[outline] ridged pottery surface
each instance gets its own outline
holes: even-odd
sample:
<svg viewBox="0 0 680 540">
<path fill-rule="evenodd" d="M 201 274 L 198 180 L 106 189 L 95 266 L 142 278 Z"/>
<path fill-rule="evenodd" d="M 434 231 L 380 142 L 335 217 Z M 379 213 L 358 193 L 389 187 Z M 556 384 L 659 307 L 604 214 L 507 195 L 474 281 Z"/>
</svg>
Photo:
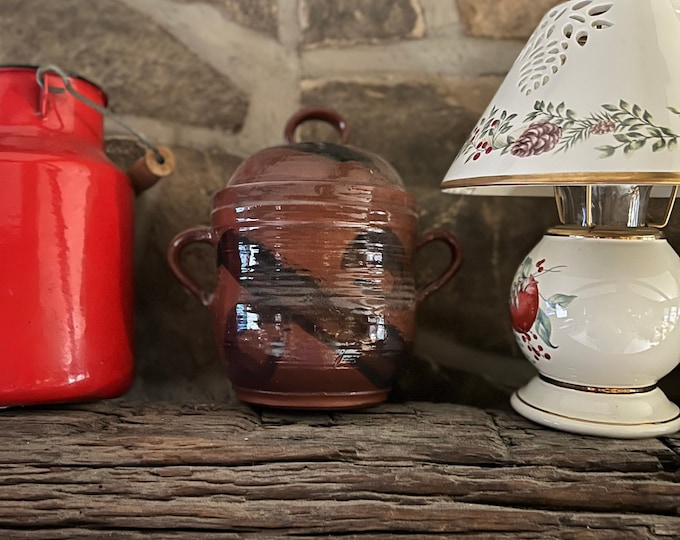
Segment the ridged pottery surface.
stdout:
<svg viewBox="0 0 680 540">
<path fill-rule="evenodd" d="M 168 262 L 179 281 L 213 311 L 217 343 L 238 398 L 246 402 L 280 407 L 333 409 L 366 406 L 384 401 L 413 342 L 416 306 L 420 300 L 450 280 L 462 261 L 457 239 L 447 231 L 433 231 L 416 240 L 417 220 L 413 197 L 407 193 L 397 172 L 383 159 L 350 146 L 331 143 L 304 142 L 265 149 L 248 159 L 237 169 L 227 185 L 213 198 L 212 227 L 193 228 L 176 235 L 168 249 Z M 196 285 L 181 266 L 180 251 L 191 242 L 207 242 L 217 249 L 218 280 L 215 294 L 207 294 Z M 417 292 L 415 286 L 413 262 L 417 248 L 435 239 L 446 243 L 452 252 L 451 261 L 441 276 Z M 347 125 L 337 113 L 323 109 L 304 110 L 291 118 L 284 133 L 291 142 L 296 125 L 311 118 L 332 122 L 346 142 Z"/>
<path fill-rule="evenodd" d="M 226 189 L 218 196 L 212 220 L 219 225 L 218 260 L 219 284 L 215 305 L 218 336 L 232 383 L 242 399 L 277 405 L 284 394 L 287 406 L 309 406 L 321 399 L 330 407 L 355 406 L 383 400 L 394 381 L 399 363 L 410 347 L 414 331 L 415 288 L 412 262 L 416 217 L 411 198 L 405 193 L 378 187 L 321 183 L 309 183 L 242 186 Z"/>
</svg>

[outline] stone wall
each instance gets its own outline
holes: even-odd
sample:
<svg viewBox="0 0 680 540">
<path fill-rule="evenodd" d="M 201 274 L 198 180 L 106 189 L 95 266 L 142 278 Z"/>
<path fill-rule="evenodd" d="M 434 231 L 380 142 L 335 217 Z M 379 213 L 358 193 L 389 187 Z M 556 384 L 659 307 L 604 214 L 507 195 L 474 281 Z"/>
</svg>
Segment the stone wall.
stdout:
<svg viewBox="0 0 680 540">
<path fill-rule="evenodd" d="M 352 145 L 381 154 L 394 165 L 419 203 L 420 228 L 445 227 L 459 234 L 465 249 L 465 265 L 451 283 L 420 306 L 417 357 L 401 383 L 400 397 L 482 402 L 498 387 L 506 394 L 533 373 L 516 349 L 506 313 L 507 295 L 513 272 L 525 254 L 557 217 L 551 200 L 537 199 L 469 198 L 440 193 L 438 186 L 448 166 L 541 16 L 556 0 L 4 0 L 0 4 L 0 62 L 4 64 L 55 64 L 95 81 L 108 92 L 111 111 L 158 143 L 172 147 L 177 154 L 178 171 L 138 198 L 137 224 L 137 381 L 130 396 L 154 399 L 228 399 L 231 390 L 214 351 L 208 312 L 176 283 L 165 263 L 165 249 L 174 234 L 190 226 L 209 223 L 210 196 L 225 184 L 240 161 L 258 150 L 281 143 L 285 121 L 302 106 L 334 107 L 350 121 Z M 123 167 L 142 151 L 114 124 L 107 124 L 109 154 Z M 209 290 L 213 279 L 214 254 L 208 249 L 188 249 L 185 264 Z M 438 274 L 447 256 L 441 247 L 431 246 L 418 256 L 419 282 L 424 284 Z"/>
</svg>

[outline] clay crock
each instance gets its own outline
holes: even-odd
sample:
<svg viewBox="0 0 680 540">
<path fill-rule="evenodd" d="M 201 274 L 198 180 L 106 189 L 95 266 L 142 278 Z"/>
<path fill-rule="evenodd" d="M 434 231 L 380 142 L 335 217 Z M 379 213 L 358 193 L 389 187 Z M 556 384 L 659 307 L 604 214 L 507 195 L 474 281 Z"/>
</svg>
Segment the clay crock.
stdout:
<svg viewBox="0 0 680 540">
<path fill-rule="evenodd" d="M 176 235 L 168 249 L 168 262 L 177 279 L 213 312 L 214 334 L 237 398 L 252 404 L 289 408 L 334 409 L 362 407 L 384 402 L 412 345 L 415 328 L 415 308 L 421 300 L 447 282 L 462 263 L 460 245 L 453 234 L 438 229 L 416 239 L 417 221 L 414 198 L 407 192 L 397 172 L 382 158 L 347 145 L 347 123 L 335 112 L 323 109 L 307 109 L 291 118 L 284 131 L 290 144 L 262 150 L 243 162 L 223 189 L 214 195 L 210 227 L 195 227 Z M 217 249 L 217 286 L 214 294 L 202 291 L 181 266 L 181 249 L 194 242 L 207 242 Z M 417 292 L 415 284 L 414 256 L 419 247 L 433 240 L 444 241 L 451 249 L 451 260 L 441 276 Z M 342 144 L 323 142 L 292 143 L 296 127 L 309 119 L 329 122 L 340 132 Z"/>
</svg>

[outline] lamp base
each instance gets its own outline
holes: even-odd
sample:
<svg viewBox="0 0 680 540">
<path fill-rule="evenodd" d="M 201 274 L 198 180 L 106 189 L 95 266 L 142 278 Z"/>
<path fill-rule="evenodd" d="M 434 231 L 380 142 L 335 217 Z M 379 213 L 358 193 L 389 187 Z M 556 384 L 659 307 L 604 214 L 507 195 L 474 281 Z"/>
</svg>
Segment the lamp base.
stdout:
<svg viewBox="0 0 680 540">
<path fill-rule="evenodd" d="M 577 389 L 567 384 L 536 376 L 525 386 L 514 393 L 511 398 L 511 406 L 521 415 L 537 423 L 557 429 L 587 435 L 631 439 L 667 435 L 680 430 L 680 409 L 668 399 L 660 389 L 655 386 L 630 393 L 618 393 L 614 388 L 610 394 L 609 389 Z"/>
</svg>

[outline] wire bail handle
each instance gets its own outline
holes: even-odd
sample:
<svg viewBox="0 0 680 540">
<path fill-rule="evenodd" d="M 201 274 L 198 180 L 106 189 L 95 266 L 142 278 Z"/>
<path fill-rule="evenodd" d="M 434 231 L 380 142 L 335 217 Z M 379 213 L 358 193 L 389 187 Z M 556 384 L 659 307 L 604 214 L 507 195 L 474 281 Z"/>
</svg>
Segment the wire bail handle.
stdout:
<svg viewBox="0 0 680 540">
<path fill-rule="evenodd" d="M 43 92 L 46 90 L 45 73 L 50 72 L 54 73 L 61 78 L 67 91 L 74 97 L 85 104 L 111 120 L 130 133 L 145 147 L 152 152 L 157 163 L 161 165 L 165 163 L 166 158 L 158 147 L 151 142 L 145 135 L 127 124 L 106 108 L 99 105 L 77 91 L 72 85 L 70 81 L 70 76 L 62 69 L 58 66 L 51 64 L 39 66 L 36 72 L 36 77 L 37 83 Z"/>
<path fill-rule="evenodd" d="M 77 91 L 71 84 L 69 75 L 58 66 L 48 64 L 38 68 L 36 72 L 36 79 L 42 94 L 41 111 L 44 115 L 46 103 L 46 97 L 50 88 L 46 88 L 45 73 L 52 72 L 58 75 L 63 82 L 65 88 L 72 96 L 114 122 L 133 135 L 146 149 L 145 154 L 134 163 L 127 172 L 136 193 L 140 193 L 155 184 L 161 178 L 169 175 L 175 171 L 175 158 L 173 152 L 167 147 L 154 145 L 145 135 L 127 124 L 107 109 L 94 102 Z M 60 87 L 59 91 L 64 91 Z"/>
</svg>

